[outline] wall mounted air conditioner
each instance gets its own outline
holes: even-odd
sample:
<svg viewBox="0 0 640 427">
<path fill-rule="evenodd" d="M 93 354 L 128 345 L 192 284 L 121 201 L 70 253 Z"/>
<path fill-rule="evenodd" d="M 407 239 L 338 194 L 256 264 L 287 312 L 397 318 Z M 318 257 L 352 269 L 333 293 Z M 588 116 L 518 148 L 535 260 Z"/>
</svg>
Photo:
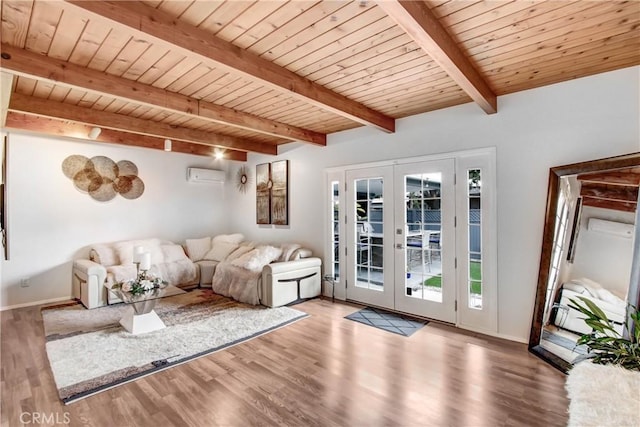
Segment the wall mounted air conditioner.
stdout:
<svg viewBox="0 0 640 427">
<path fill-rule="evenodd" d="M 593 231 L 604 233 L 620 237 L 629 238 L 633 237 L 634 231 L 634 225 L 630 224 L 606 220 L 594 218 L 590 218 L 588 224 L 588 230 Z"/>
<path fill-rule="evenodd" d="M 187 168 L 187 179 L 189 182 L 212 183 L 224 183 L 225 179 L 225 171 L 209 169 L 193 168 Z"/>
</svg>

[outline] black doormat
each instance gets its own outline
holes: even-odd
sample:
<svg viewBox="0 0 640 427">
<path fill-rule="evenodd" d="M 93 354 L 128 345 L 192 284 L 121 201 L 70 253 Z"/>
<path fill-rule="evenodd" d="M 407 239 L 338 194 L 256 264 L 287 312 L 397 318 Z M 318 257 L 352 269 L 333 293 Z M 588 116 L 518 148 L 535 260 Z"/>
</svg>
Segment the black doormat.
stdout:
<svg viewBox="0 0 640 427">
<path fill-rule="evenodd" d="M 408 337 L 427 324 L 429 321 L 415 319 L 399 314 L 389 312 L 374 308 L 368 307 L 344 317 L 351 320 L 391 332 Z"/>
</svg>

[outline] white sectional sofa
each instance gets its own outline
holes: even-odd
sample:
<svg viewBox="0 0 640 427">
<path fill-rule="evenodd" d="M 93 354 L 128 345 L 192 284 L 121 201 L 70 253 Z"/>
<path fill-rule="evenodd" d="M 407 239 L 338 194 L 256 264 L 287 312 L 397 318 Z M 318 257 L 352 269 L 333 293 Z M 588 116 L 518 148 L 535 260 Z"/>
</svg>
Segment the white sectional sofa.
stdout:
<svg viewBox="0 0 640 427">
<path fill-rule="evenodd" d="M 200 267 L 200 287 L 212 287 L 213 291 L 219 294 L 231 297 L 239 301 L 255 305 L 259 304 L 274 307 L 288 304 L 298 299 L 313 298 L 321 293 L 321 259 L 312 256 L 312 251 L 297 244 L 288 243 L 273 245 L 244 241 L 241 234 L 218 235 L 212 238 L 188 239 L 185 245 L 188 256 Z"/>
<path fill-rule="evenodd" d="M 251 304 L 261 304 L 272 307 L 289 304 L 297 299 L 316 297 L 321 291 L 321 259 L 312 256 L 311 251 L 296 244 L 285 244 L 274 246 L 243 241 L 243 237 L 240 233 L 195 239 L 187 239 L 184 247 L 175 243 L 158 239 L 133 240 L 93 245 L 89 251 L 89 259 L 75 259 L 73 266 L 73 296 L 81 301 L 86 308 L 94 308 L 119 301 L 115 295 L 107 290 L 115 283 L 133 278 L 137 272 L 133 257 L 134 246 L 143 246 L 145 251 L 151 253 L 151 272 L 158 275 L 171 284 L 181 287 L 212 287 L 215 292 Z"/>
<path fill-rule="evenodd" d="M 580 334 L 587 334 L 593 331 L 584 321 L 585 316 L 577 310 L 569 307 L 571 300 L 575 300 L 582 304 L 578 297 L 582 297 L 588 299 L 600 308 L 612 323 L 615 330 L 622 335 L 625 322 L 626 322 L 626 301 L 603 287 L 598 283 L 586 278 L 580 278 L 564 283 L 560 291 L 560 299 L 554 320 L 554 324 L 564 329 Z"/>
<path fill-rule="evenodd" d="M 186 255 L 181 245 L 155 238 L 151 239 L 123 241 L 93 245 L 89 251 L 89 259 L 79 259 L 74 261 L 72 276 L 72 286 L 73 296 L 81 301 L 86 308 L 96 308 L 119 300 L 114 294 L 108 291 L 114 283 L 134 278 L 138 270 L 133 262 L 134 247 L 141 246 L 151 254 L 151 267 L 150 272 L 159 276 L 170 284 L 178 286 L 194 286 L 198 284 L 198 268 Z"/>
</svg>

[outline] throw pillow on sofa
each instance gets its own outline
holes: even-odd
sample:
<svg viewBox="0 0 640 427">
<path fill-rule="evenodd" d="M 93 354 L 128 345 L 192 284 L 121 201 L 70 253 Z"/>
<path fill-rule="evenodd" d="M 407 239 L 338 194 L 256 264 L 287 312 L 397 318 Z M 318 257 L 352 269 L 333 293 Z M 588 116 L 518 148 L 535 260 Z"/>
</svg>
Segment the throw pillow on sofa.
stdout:
<svg viewBox="0 0 640 427">
<path fill-rule="evenodd" d="M 181 261 L 188 260 L 188 259 L 181 245 L 161 245 L 161 249 L 164 257 L 164 262 L 168 263 Z"/>
<path fill-rule="evenodd" d="M 204 260 L 219 261 L 223 260 L 238 248 L 238 245 L 234 243 L 223 241 L 217 241 L 213 238 L 212 244 L 212 248 L 205 254 L 203 258 Z"/>
<path fill-rule="evenodd" d="M 282 254 L 282 249 L 271 246 L 259 246 L 259 247 L 247 253 L 232 261 L 231 264 L 255 272 L 260 272 L 264 266 L 276 260 Z"/>
<path fill-rule="evenodd" d="M 211 237 L 203 237 L 205 238 L 193 239 L 186 239 L 187 254 L 190 259 L 194 262 L 202 260 L 206 254 L 210 251 L 211 247 Z"/>
<path fill-rule="evenodd" d="M 244 239 L 243 235 L 239 233 L 234 233 L 236 234 L 225 234 L 216 236 L 212 238 L 212 245 L 214 245 L 219 242 L 232 243 L 236 245 L 236 246 L 240 244 Z"/>
</svg>

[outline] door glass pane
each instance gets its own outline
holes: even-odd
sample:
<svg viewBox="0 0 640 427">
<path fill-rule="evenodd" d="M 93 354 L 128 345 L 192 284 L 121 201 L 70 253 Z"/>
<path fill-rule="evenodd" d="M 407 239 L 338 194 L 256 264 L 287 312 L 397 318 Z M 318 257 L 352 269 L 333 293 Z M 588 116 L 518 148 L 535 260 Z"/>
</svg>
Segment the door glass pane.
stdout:
<svg viewBox="0 0 640 427">
<path fill-rule="evenodd" d="M 437 173 L 418 174 L 406 175 L 404 180 L 405 202 L 405 255 L 406 263 L 405 296 L 438 302 L 442 302 L 442 292 L 441 233 L 441 191 L 442 173 Z"/>
<path fill-rule="evenodd" d="M 335 281 L 339 281 L 340 274 L 339 269 L 339 261 L 340 225 L 339 216 L 340 218 L 339 193 L 339 182 L 334 180 L 331 184 L 332 196 L 332 235 L 331 237 L 333 250 L 332 257 L 331 275 L 333 276 Z"/>
<path fill-rule="evenodd" d="M 468 272 L 468 304 L 469 308 L 482 309 L 482 263 L 481 256 L 482 252 L 481 241 L 481 192 L 482 182 L 480 169 L 471 169 L 467 171 L 468 187 L 468 192 L 467 196 L 468 200 L 468 253 L 469 257 Z"/>
<path fill-rule="evenodd" d="M 355 180 L 356 194 L 354 207 L 356 220 L 355 241 L 354 253 L 356 254 L 356 286 L 373 290 L 382 291 L 384 286 L 383 273 L 384 264 L 383 255 L 383 178 L 368 178 Z"/>
</svg>

